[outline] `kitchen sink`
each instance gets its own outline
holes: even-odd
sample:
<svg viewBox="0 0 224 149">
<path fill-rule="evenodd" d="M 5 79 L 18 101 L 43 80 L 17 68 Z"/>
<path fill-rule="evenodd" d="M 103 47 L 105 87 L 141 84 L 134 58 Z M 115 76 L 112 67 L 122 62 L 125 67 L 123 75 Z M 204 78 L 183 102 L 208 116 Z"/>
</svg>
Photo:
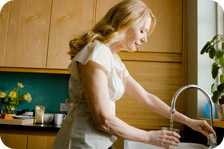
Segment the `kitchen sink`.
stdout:
<svg viewBox="0 0 224 149">
<path fill-rule="evenodd" d="M 139 142 L 132 141 L 128 140 L 125 140 L 124 143 L 124 149 L 165 149 L 160 147 L 154 145 L 146 144 Z M 182 142 L 177 145 L 179 146 L 174 147 L 170 147 L 170 149 L 208 149 L 208 147 L 204 145 L 195 143 L 186 143 Z"/>
</svg>

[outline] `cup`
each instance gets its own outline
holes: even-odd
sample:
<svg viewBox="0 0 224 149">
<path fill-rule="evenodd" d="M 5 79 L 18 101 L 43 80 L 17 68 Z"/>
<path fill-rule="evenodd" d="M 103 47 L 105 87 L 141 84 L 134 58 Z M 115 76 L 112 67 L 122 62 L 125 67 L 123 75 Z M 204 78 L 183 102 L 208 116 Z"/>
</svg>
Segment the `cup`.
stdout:
<svg viewBox="0 0 224 149">
<path fill-rule="evenodd" d="M 166 127 L 162 127 L 161 130 L 166 130 L 170 131 L 175 132 L 180 135 L 180 130 L 176 128 Z M 171 145 L 173 146 L 169 146 L 169 149 L 176 149 L 177 146 Z"/>
<path fill-rule="evenodd" d="M 45 107 L 42 105 L 36 105 L 35 108 L 35 123 L 43 124 L 44 123 L 44 119 Z"/>
<path fill-rule="evenodd" d="M 54 124 L 57 126 L 61 126 L 63 122 L 64 118 L 64 114 L 60 113 L 56 113 L 55 115 L 54 113 Z"/>
<path fill-rule="evenodd" d="M 50 113 L 45 113 L 44 116 L 44 123 L 47 124 L 52 124 L 54 119 L 54 114 Z"/>
</svg>

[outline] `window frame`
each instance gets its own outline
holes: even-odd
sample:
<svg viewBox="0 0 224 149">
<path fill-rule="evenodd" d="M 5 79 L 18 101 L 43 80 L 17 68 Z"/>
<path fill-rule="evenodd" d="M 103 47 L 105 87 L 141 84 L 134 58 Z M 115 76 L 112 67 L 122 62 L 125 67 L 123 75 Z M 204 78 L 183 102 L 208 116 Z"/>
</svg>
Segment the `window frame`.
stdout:
<svg viewBox="0 0 224 149">
<path fill-rule="evenodd" d="M 217 19 L 217 34 L 224 34 L 224 10 L 222 10 L 222 9 L 217 3 L 216 5 Z"/>
</svg>

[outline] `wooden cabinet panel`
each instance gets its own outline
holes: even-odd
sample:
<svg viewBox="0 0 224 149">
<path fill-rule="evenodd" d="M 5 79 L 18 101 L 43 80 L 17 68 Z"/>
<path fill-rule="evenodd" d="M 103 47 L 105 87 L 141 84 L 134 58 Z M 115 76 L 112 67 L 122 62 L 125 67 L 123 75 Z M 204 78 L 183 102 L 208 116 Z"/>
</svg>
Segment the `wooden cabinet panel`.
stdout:
<svg viewBox="0 0 224 149">
<path fill-rule="evenodd" d="M 20 149 L 26 149 L 27 141 L 27 137 L 26 135 L 22 135 L 18 134 L 19 135 L 15 134 L 0 134 L 1 137 L 3 142 L 4 142 L 5 145 L 11 148 Z"/>
<path fill-rule="evenodd" d="M 97 0 L 96 11 L 96 23 L 104 16 L 111 7 L 118 3 L 122 1 L 123 0 Z"/>
<path fill-rule="evenodd" d="M 182 21 L 182 0 L 165 0 L 167 1 L 161 0 L 144 0 L 144 1 L 152 10 L 157 19 L 157 24 L 155 29 L 153 33 L 149 38 L 149 42 L 144 46 L 143 51 L 159 52 L 180 53 L 182 52 Z M 100 20 L 111 7 L 115 4 L 121 1 L 122 0 L 97 0 L 96 19 L 96 21 Z"/>
<path fill-rule="evenodd" d="M 131 75 L 148 91 L 156 95 L 166 102 L 166 103 L 170 105 L 171 98 L 178 88 L 183 85 L 184 81 L 182 67 L 181 63 L 163 63 L 151 62 L 147 62 L 125 61 L 126 65 Z M 149 129 L 160 129 L 161 126 L 169 126 L 169 120 L 162 117 L 157 114 L 155 114 L 143 104 L 139 103 L 131 98 L 126 96 L 117 102 L 117 113 L 119 117 L 128 123 L 132 125 L 140 128 Z M 178 109 L 183 110 L 183 106 L 184 100 L 179 99 L 177 103 Z"/>
<path fill-rule="evenodd" d="M 183 19 L 182 15 L 183 11 L 182 0 L 144 0 L 144 1 L 152 10 L 154 14 L 157 19 L 157 24 L 155 29 L 151 36 L 149 38 L 148 42 L 144 47 L 144 51 L 161 52 L 178 53 L 182 53 L 183 47 L 182 47 L 183 25 Z"/>
<path fill-rule="evenodd" d="M 28 139 L 27 149 L 51 149 L 53 148 L 53 144 L 54 142 L 55 136 L 44 136 L 34 135 L 30 135 L 29 134 Z"/>
<path fill-rule="evenodd" d="M 80 1 L 74 0 L 63 0 L 63 2 L 60 0 L 54 0 L 53 2 L 53 6 L 51 20 L 50 32 L 49 41 L 49 45 L 47 63 L 47 67 L 50 68 L 67 68 L 70 62 L 70 56 L 68 55 L 69 47 L 69 42 L 72 38 L 77 36 L 91 29 L 94 23 L 94 10 L 95 0 L 87 0 L 89 1 L 83 0 L 78 0 Z"/>
<path fill-rule="evenodd" d="M 11 7 L 9 6 L 12 6 L 8 4 L 4 6 L 1 11 L 0 16 L 0 66 L 4 66 L 5 63 L 4 58 L 5 60 L 6 48 L 7 37 L 8 27 L 9 19 Z"/>
<path fill-rule="evenodd" d="M 51 8 L 52 0 L 14 0 L 11 4 L 12 6 L 8 29 L 7 40 L 6 53 L 5 66 L 14 67 L 31 67 L 36 68 L 41 67 L 45 67 L 46 63 L 47 46 L 49 29 Z"/>
</svg>

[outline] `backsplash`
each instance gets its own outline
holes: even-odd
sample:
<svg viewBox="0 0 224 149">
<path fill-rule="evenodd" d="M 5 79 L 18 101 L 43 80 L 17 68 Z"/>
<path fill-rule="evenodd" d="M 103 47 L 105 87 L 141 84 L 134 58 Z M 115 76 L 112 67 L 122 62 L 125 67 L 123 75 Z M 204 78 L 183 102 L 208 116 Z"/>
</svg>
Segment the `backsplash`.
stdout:
<svg viewBox="0 0 224 149">
<path fill-rule="evenodd" d="M 65 101 L 64 100 L 69 97 L 68 96 L 68 85 L 69 75 L 59 74 L 53 74 L 31 73 L 27 73 L 7 72 L 0 72 L 0 90 L 6 91 L 11 89 L 16 86 L 16 85 L 18 81 L 22 81 L 25 87 L 24 89 L 29 92 L 31 93 L 32 97 L 33 98 L 31 103 L 28 103 L 24 102 L 17 108 L 20 109 L 29 109 L 29 112 L 33 110 L 35 106 L 40 104 L 45 106 L 46 108 L 46 112 L 59 112 L 60 103 Z"/>
</svg>

